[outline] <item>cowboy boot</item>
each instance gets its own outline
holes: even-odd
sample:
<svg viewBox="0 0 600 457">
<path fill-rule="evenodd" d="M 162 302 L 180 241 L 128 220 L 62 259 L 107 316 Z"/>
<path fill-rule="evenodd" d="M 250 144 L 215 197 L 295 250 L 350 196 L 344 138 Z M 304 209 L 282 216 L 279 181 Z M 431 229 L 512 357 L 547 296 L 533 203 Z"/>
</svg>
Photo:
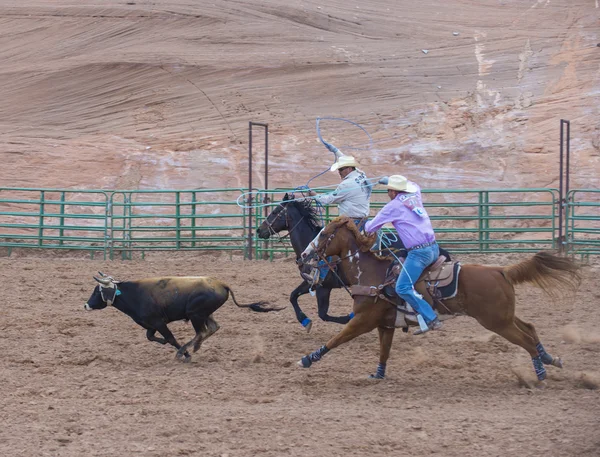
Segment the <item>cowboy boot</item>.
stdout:
<svg viewBox="0 0 600 457">
<path fill-rule="evenodd" d="M 435 318 L 434 320 L 430 322 L 423 328 L 423 327 L 413 332 L 413 335 L 420 335 L 425 333 L 431 330 L 437 330 L 441 328 L 443 324 L 442 323 L 439 319 L 440 318 Z"/>
</svg>

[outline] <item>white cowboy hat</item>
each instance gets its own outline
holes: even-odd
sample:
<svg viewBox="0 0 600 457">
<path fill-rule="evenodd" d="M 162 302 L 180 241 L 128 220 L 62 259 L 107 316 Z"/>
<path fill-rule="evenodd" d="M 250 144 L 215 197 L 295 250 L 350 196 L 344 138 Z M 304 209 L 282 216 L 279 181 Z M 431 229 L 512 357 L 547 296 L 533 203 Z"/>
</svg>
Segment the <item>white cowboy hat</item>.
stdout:
<svg viewBox="0 0 600 457">
<path fill-rule="evenodd" d="M 345 167 L 355 167 L 355 168 L 359 166 L 358 162 L 356 161 L 354 157 L 347 155 L 343 155 L 338 158 L 338 160 L 331 166 L 330 170 L 333 172 Z"/>
<path fill-rule="evenodd" d="M 413 193 L 418 192 L 418 187 L 407 179 L 407 178 L 401 175 L 391 175 L 391 176 L 380 179 L 379 183 L 387 187 L 387 189 L 390 189 L 402 192 Z"/>
</svg>

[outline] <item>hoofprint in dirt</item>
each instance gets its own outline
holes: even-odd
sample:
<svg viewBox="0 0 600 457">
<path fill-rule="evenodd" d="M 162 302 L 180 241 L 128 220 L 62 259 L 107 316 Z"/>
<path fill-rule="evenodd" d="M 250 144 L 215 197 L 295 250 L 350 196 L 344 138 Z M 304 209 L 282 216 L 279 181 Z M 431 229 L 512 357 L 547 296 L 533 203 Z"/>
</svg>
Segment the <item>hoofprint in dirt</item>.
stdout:
<svg viewBox="0 0 600 457">
<path fill-rule="evenodd" d="M 542 455 L 595 456 L 600 452 L 600 439 L 597 433 L 600 336 L 599 292 L 593 285 L 600 269 L 597 264 L 583 267 L 584 281 L 577 295 L 552 303 L 534 287 L 518 287 L 517 308 L 524 318 L 533 320 L 548 349 L 565 359 L 564 370 L 549 367 L 547 389 L 530 388 L 534 380 L 527 352 L 482 329 L 475 321 L 463 317 L 447 321 L 443 330 L 418 337 L 396 333 L 385 382 L 369 381 L 366 376 L 376 368 L 379 347 L 376 332 L 362 336 L 331 353 L 308 372 L 295 367 L 295 360 L 340 330 L 340 325 L 317 321 L 309 335 L 298 324 L 290 308 L 279 313 L 255 314 L 227 303 L 215 313 L 222 329 L 203 345 L 190 365 L 178 362 L 169 348 L 148 342 L 143 331 L 126 316 L 111 308 L 102 313 L 85 313 L 83 306 L 98 270 L 123 280 L 170 275 L 211 275 L 228 282 L 242 301 L 266 300 L 284 306 L 298 281 L 297 268 L 291 259 L 251 262 L 215 256 L 152 255 L 143 260 L 111 262 L 77 258 L 13 257 L 0 259 L 4 301 L 0 310 L 0 366 L 3 389 L 1 400 L 0 451 L 2 455 L 102 456 L 127 455 L 294 455 L 409 455 L 435 453 L 446 456 Z M 513 256 L 462 256 L 462 262 L 508 265 L 525 257 Z M 332 293 L 332 312 L 346 313 L 352 302 L 343 289 Z M 190 324 L 173 323 L 174 336 L 184 340 L 194 335 Z M 303 305 L 308 314 L 316 314 L 316 303 L 308 297 Z"/>
</svg>

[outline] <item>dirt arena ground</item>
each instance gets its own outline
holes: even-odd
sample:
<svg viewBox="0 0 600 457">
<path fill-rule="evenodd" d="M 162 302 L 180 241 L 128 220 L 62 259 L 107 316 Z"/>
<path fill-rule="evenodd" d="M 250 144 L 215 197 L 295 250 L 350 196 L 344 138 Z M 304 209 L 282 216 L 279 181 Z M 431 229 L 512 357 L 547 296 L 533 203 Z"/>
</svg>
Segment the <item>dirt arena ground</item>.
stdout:
<svg viewBox="0 0 600 457">
<path fill-rule="evenodd" d="M 528 355 L 464 317 L 448 321 L 442 331 L 418 337 L 397 332 L 385 382 L 366 380 L 378 361 L 377 333 L 367 334 L 334 351 L 309 370 L 299 369 L 294 362 L 321 345 L 342 327 L 318 320 L 315 300 L 305 296 L 300 304 L 316 322 L 308 335 L 295 320 L 291 306 L 278 313 L 260 314 L 236 308 L 230 300 L 214 315 L 222 327 L 186 365 L 175 360 L 173 349 L 146 341 L 144 330 L 114 308 L 89 313 L 82 309 L 94 286 L 92 275 L 99 269 L 121 279 L 169 275 L 212 275 L 229 281 L 241 303 L 264 299 L 285 306 L 289 293 L 300 280 L 290 258 L 271 262 L 244 262 L 226 257 L 149 255 L 145 260 L 107 261 L 41 254 L 37 257 L 16 253 L 0 259 L 3 298 L 0 313 L 0 369 L 2 384 L 0 428 L 0 455 L 7 456 L 235 456 L 360 456 L 364 455 L 521 456 L 600 456 L 599 413 L 600 293 L 596 287 L 599 264 L 584 267 L 585 280 L 576 297 L 551 303 L 534 288 L 519 287 L 518 315 L 535 324 L 548 351 L 565 359 L 565 370 L 550 367 L 546 389 L 526 387 L 534 375 Z M 343 291 L 333 292 L 332 313 L 348 313 L 351 303 Z M 523 258 L 517 256 L 463 257 L 462 261 L 508 264 Z M 193 336 L 191 325 L 177 322 L 170 327 L 181 342 Z"/>
</svg>

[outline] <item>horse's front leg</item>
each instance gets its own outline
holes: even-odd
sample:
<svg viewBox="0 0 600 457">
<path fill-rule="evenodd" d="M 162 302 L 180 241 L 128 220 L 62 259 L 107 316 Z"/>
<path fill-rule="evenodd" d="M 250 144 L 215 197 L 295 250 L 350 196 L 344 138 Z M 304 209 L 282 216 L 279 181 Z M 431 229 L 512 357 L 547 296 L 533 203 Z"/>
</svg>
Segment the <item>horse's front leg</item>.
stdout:
<svg viewBox="0 0 600 457">
<path fill-rule="evenodd" d="M 298 302 L 298 298 L 302 295 L 309 293 L 310 285 L 305 281 L 297 287 L 290 295 L 290 301 L 292 305 L 298 321 L 305 328 L 307 332 L 310 332 L 312 325 L 311 319 L 306 316 L 299 306 Z"/>
<path fill-rule="evenodd" d="M 335 317 L 337 316 L 330 316 L 328 313 L 330 304 L 330 300 L 331 288 L 327 288 L 324 286 L 320 286 L 316 288 L 316 293 L 318 308 L 318 313 L 320 318 L 324 321 L 333 322 L 341 324 L 347 324 L 351 320 L 354 315 L 353 313 L 349 314 L 350 315 Z"/>
<path fill-rule="evenodd" d="M 365 308 L 357 311 L 353 319 L 349 321 L 341 332 L 332 338 L 324 345 L 315 351 L 303 357 L 297 364 L 304 368 L 309 368 L 313 363 L 318 361 L 329 351 L 355 338 L 360 335 L 368 332 L 376 328 L 379 322 L 380 317 L 376 310 Z"/>
<path fill-rule="evenodd" d="M 394 335 L 395 327 L 388 328 L 380 327 L 378 329 L 379 333 L 380 347 L 380 360 L 377 369 L 376 373 L 369 376 L 369 379 L 384 379 L 386 369 L 387 361 L 389 357 Z"/>
</svg>

